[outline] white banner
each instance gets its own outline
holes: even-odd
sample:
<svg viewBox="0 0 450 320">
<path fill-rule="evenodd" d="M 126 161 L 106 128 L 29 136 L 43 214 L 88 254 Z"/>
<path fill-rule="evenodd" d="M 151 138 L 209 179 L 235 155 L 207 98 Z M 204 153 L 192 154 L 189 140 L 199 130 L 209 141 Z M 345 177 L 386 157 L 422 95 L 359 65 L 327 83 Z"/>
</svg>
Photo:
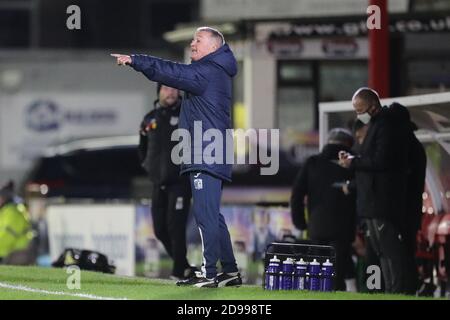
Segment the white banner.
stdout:
<svg viewBox="0 0 450 320">
<path fill-rule="evenodd" d="M 104 254 L 109 258 L 110 262 L 116 266 L 116 274 L 128 276 L 133 276 L 135 272 L 135 237 L 134 233 L 135 215 L 135 207 L 132 205 L 57 205 L 48 207 L 47 217 L 50 251 L 51 260 L 55 261 L 66 248 L 71 248 L 91 250 L 97 251 Z"/>
<path fill-rule="evenodd" d="M 43 149 L 49 145 L 73 139 L 98 136 L 124 135 L 136 133 L 145 109 L 145 99 L 141 94 L 101 93 L 88 93 L 84 94 L 66 93 L 49 93 L 31 93 L 9 96 L 3 99 L 3 103 L 0 107 L 0 164 L 2 169 L 27 169 L 34 159 L 42 154 Z"/>
<path fill-rule="evenodd" d="M 356 15 L 366 15 L 366 10 L 369 4 L 368 0 L 304 0 L 302 1 L 288 0 L 201 0 L 201 15 L 203 20 L 217 20 L 221 21 L 228 20 L 232 20 L 266 18 L 272 19 L 277 18 L 289 18 L 331 16 Z M 404 13 L 408 11 L 409 0 L 397 0 L 388 2 L 388 9 L 390 13 Z"/>
</svg>

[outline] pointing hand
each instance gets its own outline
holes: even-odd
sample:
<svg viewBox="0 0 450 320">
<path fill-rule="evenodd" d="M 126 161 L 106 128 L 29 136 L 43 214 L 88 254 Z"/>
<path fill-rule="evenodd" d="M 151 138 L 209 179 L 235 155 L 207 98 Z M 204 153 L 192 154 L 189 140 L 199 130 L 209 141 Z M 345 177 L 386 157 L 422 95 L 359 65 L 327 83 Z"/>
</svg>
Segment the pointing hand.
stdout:
<svg viewBox="0 0 450 320">
<path fill-rule="evenodd" d="M 129 55 L 115 54 L 111 54 L 111 56 L 116 58 L 117 59 L 117 63 L 119 66 L 124 65 L 130 65 L 132 61 L 131 57 Z"/>
</svg>

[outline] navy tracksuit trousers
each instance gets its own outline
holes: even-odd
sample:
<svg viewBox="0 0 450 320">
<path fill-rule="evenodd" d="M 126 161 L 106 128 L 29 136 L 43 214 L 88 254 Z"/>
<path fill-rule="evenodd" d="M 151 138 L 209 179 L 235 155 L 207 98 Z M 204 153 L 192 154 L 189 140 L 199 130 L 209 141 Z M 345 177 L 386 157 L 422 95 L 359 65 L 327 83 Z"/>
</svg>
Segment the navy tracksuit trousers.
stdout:
<svg viewBox="0 0 450 320">
<path fill-rule="evenodd" d="M 214 278 L 217 274 L 217 261 L 220 260 L 223 272 L 230 273 L 238 271 L 236 261 L 233 252 L 230 236 L 223 216 L 220 212 L 220 207 L 222 188 L 222 180 L 204 172 L 196 172 L 194 171 L 190 173 L 190 177 L 193 201 L 193 214 L 200 232 L 202 243 L 203 259 L 202 270 L 204 275 L 208 278 Z"/>
</svg>

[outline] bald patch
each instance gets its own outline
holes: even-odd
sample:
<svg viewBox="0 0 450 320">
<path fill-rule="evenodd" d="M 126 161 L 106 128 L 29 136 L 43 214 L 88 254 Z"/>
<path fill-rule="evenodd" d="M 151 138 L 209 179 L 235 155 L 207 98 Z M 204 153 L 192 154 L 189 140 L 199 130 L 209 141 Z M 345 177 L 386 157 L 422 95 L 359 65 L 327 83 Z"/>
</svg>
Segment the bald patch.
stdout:
<svg viewBox="0 0 450 320">
<path fill-rule="evenodd" d="M 215 45 L 219 48 L 223 45 L 225 44 L 225 40 L 223 34 L 219 31 L 216 29 L 209 27 L 201 27 L 197 29 L 196 32 L 207 32 L 211 38 L 211 39 Z"/>
<path fill-rule="evenodd" d="M 353 96 L 352 100 L 355 101 L 359 99 L 363 101 L 370 106 L 382 107 L 377 92 L 369 88 L 361 88 L 357 90 Z"/>
</svg>

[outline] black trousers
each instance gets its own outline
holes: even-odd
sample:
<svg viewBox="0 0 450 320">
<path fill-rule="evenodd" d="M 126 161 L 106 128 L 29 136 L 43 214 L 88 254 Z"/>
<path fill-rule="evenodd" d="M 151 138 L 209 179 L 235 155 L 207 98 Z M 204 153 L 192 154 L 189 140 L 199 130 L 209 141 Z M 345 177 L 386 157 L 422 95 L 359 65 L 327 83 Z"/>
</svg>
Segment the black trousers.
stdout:
<svg viewBox="0 0 450 320">
<path fill-rule="evenodd" d="M 366 237 L 366 253 L 364 259 L 365 259 L 364 280 L 364 285 L 366 285 L 368 279 L 370 274 L 367 274 L 367 267 L 371 265 L 375 265 L 379 266 L 381 265 L 379 257 L 377 253 L 374 249 L 372 245 L 367 236 Z M 373 289 L 368 292 L 372 293 L 384 293 L 385 291 L 384 278 L 382 273 L 381 275 L 381 280 L 380 278 L 381 285 L 380 289 Z M 364 231 L 367 232 L 367 230 Z"/>
<path fill-rule="evenodd" d="M 418 265 L 416 257 L 417 243 L 416 239 L 416 235 L 417 231 L 415 230 L 408 230 L 404 235 L 404 240 L 406 251 L 406 260 L 407 268 L 406 282 L 407 280 L 406 287 L 406 293 L 408 294 L 415 295 L 418 289 L 419 285 L 419 280 Z"/>
<path fill-rule="evenodd" d="M 341 240 L 311 239 L 313 243 L 317 244 L 333 246 L 335 250 L 336 256 L 335 273 L 336 275 L 334 283 L 334 289 L 338 291 L 345 291 L 346 289 L 345 279 L 355 278 L 356 274 L 355 267 L 351 255 L 351 240 Z"/>
<path fill-rule="evenodd" d="M 381 266 L 381 271 L 383 275 L 386 293 L 407 293 L 407 273 L 408 271 L 406 255 L 407 255 L 404 240 L 401 239 L 399 230 L 391 222 L 384 219 L 365 219 L 365 223 L 367 228 L 366 236 L 372 247 L 379 258 Z"/>
<path fill-rule="evenodd" d="M 187 250 L 186 247 L 186 228 L 191 199 L 191 192 L 188 180 L 176 184 L 166 185 L 154 185 L 152 195 L 152 214 L 155 236 L 160 240 L 168 254 L 173 260 L 173 266 L 172 275 L 183 279 L 185 269 L 190 267 L 186 257 Z"/>
</svg>

